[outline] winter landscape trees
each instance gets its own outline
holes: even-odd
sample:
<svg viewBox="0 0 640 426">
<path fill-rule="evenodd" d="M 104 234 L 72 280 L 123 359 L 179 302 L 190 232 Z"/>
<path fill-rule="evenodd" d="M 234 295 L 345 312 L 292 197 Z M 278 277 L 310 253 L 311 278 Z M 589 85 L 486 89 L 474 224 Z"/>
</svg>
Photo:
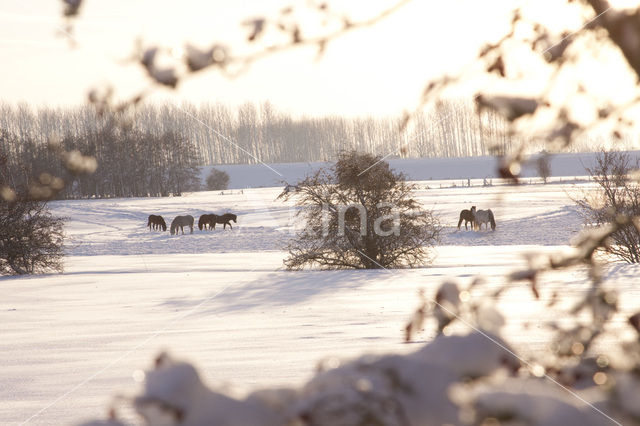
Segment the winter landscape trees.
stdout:
<svg viewBox="0 0 640 426">
<path fill-rule="evenodd" d="M 200 184 L 198 174 L 199 157 L 195 145 L 177 132 L 170 130 L 162 130 L 161 126 L 138 128 L 116 125 L 86 109 L 74 111 L 41 111 L 36 115 L 27 109 L 12 110 L 6 106 L 0 115 L 7 125 L 0 130 L 0 153 L 6 155 L 6 175 L 12 178 L 6 185 L 31 188 L 27 196 L 33 199 L 106 197 L 157 196 L 179 195 L 183 192 L 198 189 Z M 51 126 L 55 123 L 60 124 L 56 131 L 43 130 L 46 123 Z M 14 123 L 23 123 L 17 128 Z"/>
<path fill-rule="evenodd" d="M 619 362 L 607 353 L 593 352 L 596 341 L 612 333 L 608 327 L 619 307 L 616 292 L 604 287 L 604 273 L 594 254 L 607 246 L 616 233 L 639 227 L 635 211 L 607 211 L 606 225 L 581 236 L 568 254 L 530 255 L 528 267 L 506 276 L 507 284 L 492 288 L 474 300 L 470 294 L 483 284 L 479 277 L 463 290 L 445 281 L 433 300 L 420 306 L 414 329 L 418 329 L 425 314 L 444 320 L 438 332 L 449 333 L 449 324 L 458 322 L 467 327 L 463 336 L 439 336 L 419 352 L 410 355 L 367 358 L 319 374 L 300 389 L 266 392 L 239 401 L 206 389 L 192 367 L 160 355 L 142 393 L 132 403 L 148 423 L 201 424 L 204 418 L 243 424 L 263 420 L 275 412 L 275 423 L 314 424 L 423 424 L 449 422 L 489 424 L 504 420 L 528 424 L 597 424 L 604 420 L 619 424 L 638 420 L 638 334 L 619 345 Z M 490 152 L 501 155 L 500 174 L 515 184 L 519 183 L 521 164 L 527 160 L 532 144 L 549 144 L 554 150 L 571 148 L 577 139 L 597 127 L 611 140 L 620 140 L 633 131 L 638 104 L 636 76 L 640 75 L 637 44 L 640 34 L 637 24 L 640 9 L 610 7 L 606 1 L 562 2 L 573 18 L 570 25 L 552 26 L 527 6 L 514 10 L 505 34 L 481 47 L 476 61 L 488 83 L 473 96 L 479 115 L 492 114 L 498 124 L 509 123 L 503 138 L 491 142 Z M 506 319 L 487 306 L 504 294 L 512 283 L 526 284 L 535 300 L 541 296 L 540 277 L 546 273 L 576 266 L 585 267 L 592 285 L 561 320 L 543 324 L 556 332 L 556 338 L 533 363 L 517 355 L 497 335 Z M 174 89 L 193 74 L 207 68 L 233 73 L 232 65 L 249 66 L 258 58 L 304 45 L 316 45 L 321 52 L 339 35 L 377 20 L 354 22 L 331 11 L 324 3 L 310 6 L 326 20 L 337 24 L 338 30 L 323 37 L 306 38 L 302 26 L 291 19 L 280 25 L 267 19 L 250 19 L 249 43 L 258 42 L 266 29 L 288 37 L 282 44 L 269 44 L 252 57 L 235 56 L 219 43 L 201 50 L 188 45 L 185 55 L 174 57 L 169 65 L 157 58 L 168 50 L 154 45 L 140 46 L 137 62 L 153 84 Z M 599 51 L 602 46 L 619 55 L 613 68 L 631 71 L 630 97 L 623 99 L 607 96 L 620 90 L 593 90 L 594 79 L 584 78 L 584 57 Z M 263 145 L 255 126 L 255 111 L 243 110 L 234 136 L 247 142 L 246 153 L 261 160 L 271 148 Z M 449 88 L 472 77 L 465 71 L 428 82 L 423 93 L 423 106 L 439 108 Z M 349 186 L 367 168 L 336 173 L 338 186 L 345 176 L 345 189 L 357 194 L 359 186 Z M 345 235 L 361 231 L 355 208 L 344 212 Z M 396 127 L 411 136 L 421 111 L 410 111 Z M 422 142 L 406 139 L 393 150 L 405 156 Z M 446 154 L 465 149 L 459 137 L 444 146 Z M 56 189 L 55 176 L 38 176 L 40 186 Z M 66 17 L 77 15 L 81 1 L 67 1 Z M 420 411 L 433 395 L 441 398 L 448 397 L 431 410 Z M 108 105 L 125 129 L 127 121 L 118 116 L 123 108 Z M 628 317 L 628 326 L 638 332 L 638 314 Z M 438 123 L 447 136 L 458 131 L 447 123 Z M 332 221 L 338 235 L 341 217 L 338 211 Z M 513 148 L 511 135 L 519 135 L 517 146 Z M 403 0 L 380 17 L 407 3 Z M 514 91 L 496 91 L 491 84 Z M 328 179 L 318 181 L 316 186 L 329 185 Z M 301 148 L 286 154 L 297 157 Z M 66 153 L 74 153 L 73 147 L 64 147 Z M 446 411 L 447 416 L 439 416 L 438 408 Z M 506 379 L 499 371 L 515 375 Z M 279 12 L 289 16 L 291 7 Z M 326 191 L 317 194 L 330 200 Z M 367 135 L 367 126 L 357 130 Z M 130 106 L 141 101 L 137 95 Z M 115 416 L 108 422 L 119 424 Z M 368 254 L 379 256 L 374 248 Z"/>
<path fill-rule="evenodd" d="M 347 268 L 366 269 L 412 267 L 427 264 L 429 251 L 436 243 L 441 229 L 436 217 L 411 197 L 416 185 L 408 183 L 403 175 L 390 169 L 389 165 L 378 156 L 349 151 L 341 154 L 331 170 L 321 170 L 292 186 L 287 186 L 281 196 L 285 200 L 293 197 L 300 207 L 305 226 L 288 247 L 289 257 L 284 261 L 286 268 L 293 269 L 316 265 L 322 268 L 337 269 Z"/>
</svg>

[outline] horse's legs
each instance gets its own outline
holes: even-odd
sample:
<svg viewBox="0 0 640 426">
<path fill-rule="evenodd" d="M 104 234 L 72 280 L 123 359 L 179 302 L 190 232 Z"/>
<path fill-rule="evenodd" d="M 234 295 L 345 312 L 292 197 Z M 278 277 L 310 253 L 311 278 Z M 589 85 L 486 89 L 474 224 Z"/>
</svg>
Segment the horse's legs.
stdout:
<svg viewBox="0 0 640 426">
<path fill-rule="evenodd" d="M 231 224 L 229 221 L 228 223 L 230 227 L 230 229 L 233 229 Z"/>
<path fill-rule="evenodd" d="M 193 225 L 190 225 L 190 234 L 193 234 Z"/>
</svg>

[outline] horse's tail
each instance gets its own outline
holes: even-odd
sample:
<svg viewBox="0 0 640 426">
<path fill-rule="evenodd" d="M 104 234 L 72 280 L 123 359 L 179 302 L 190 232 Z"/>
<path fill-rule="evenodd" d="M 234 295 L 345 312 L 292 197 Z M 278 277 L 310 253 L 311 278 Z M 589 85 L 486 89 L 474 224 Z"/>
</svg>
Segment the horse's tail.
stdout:
<svg viewBox="0 0 640 426">
<path fill-rule="evenodd" d="M 493 213 L 490 209 L 488 209 L 488 212 L 489 220 L 493 231 L 494 230 L 496 229 L 496 224 Z"/>
<path fill-rule="evenodd" d="M 203 222 L 204 222 L 202 218 L 202 217 L 201 215 L 198 222 L 198 226 L 199 230 L 202 230 L 203 228 Z"/>
<path fill-rule="evenodd" d="M 148 220 L 147 226 L 151 229 L 152 222 L 151 219 L 151 215 L 150 217 L 149 215 Z"/>
<path fill-rule="evenodd" d="M 459 221 L 457 227 L 459 230 L 460 228 L 460 227 L 464 219 L 463 217 L 464 213 L 462 210 L 459 217 Z"/>
</svg>

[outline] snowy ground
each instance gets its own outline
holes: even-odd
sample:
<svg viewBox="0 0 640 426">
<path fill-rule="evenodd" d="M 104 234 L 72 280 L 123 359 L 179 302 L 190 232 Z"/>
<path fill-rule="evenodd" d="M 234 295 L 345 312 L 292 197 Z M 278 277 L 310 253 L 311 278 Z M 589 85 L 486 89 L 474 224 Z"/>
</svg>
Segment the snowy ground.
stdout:
<svg viewBox="0 0 640 426">
<path fill-rule="evenodd" d="M 258 387 L 301 383 L 310 377 L 318 361 L 331 356 L 350 357 L 366 352 L 411 352 L 433 336 L 433 327 L 427 327 L 413 344 L 402 343 L 404 325 L 417 304 L 416 290 L 425 289 L 428 295 L 447 278 L 466 286 L 479 274 L 487 283 L 482 293 L 505 283 L 503 275 L 524 264 L 523 253 L 562 251 L 580 229 L 580 219 L 569 196 L 590 185 L 586 182 L 483 187 L 475 180 L 472 187 L 462 187 L 460 181 L 420 182 L 419 200 L 437 212 L 446 228 L 433 265 L 427 268 L 386 271 L 313 271 L 289 272 L 282 270 L 283 247 L 293 233 L 292 208 L 276 200 L 279 188 L 194 193 L 177 198 L 88 200 L 51 203 L 56 214 L 68 216 L 65 273 L 60 275 L 0 278 L 3 296 L 0 302 L 0 401 L 0 424 L 72 424 L 86 418 L 104 417 L 114 393 L 134 393 L 136 370 L 148 368 L 157 352 L 164 349 L 197 365 L 211 386 L 230 386 L 229 391 L 241 392 Z M 568 297 L 586 290 L 585 271 L 574 270 L 546 275 L 541 285 L 542 301 L 532 302 L 531 292 L 525 285 L 516 285 L 502 297 L 499 308 L 509 318 L 505 336 L 525 356 L 532 357 L 549 342 L 541 321 L 551 318 L 562 320 L 560 308 L 547 309 L 546 302 L 555 290 Z M 161 214 L 168 220 L 179 214 L 221 213 L 232 211 L 239 216 L 233 230 L 198 231 L 182 236 L 150 231 L 145 227 L 148 214 Z M 634 285 L 640 271 L 639 267 L 616 263 L 607 268 L 608 284 L 620 291 L 622 311 L 628 313 L 640 309 L 640 288 Z M 460 209 L 473 205 L 494 210 L 498 225 L 496 232 L 458 231 L 455 227 Z"/>
</svg>

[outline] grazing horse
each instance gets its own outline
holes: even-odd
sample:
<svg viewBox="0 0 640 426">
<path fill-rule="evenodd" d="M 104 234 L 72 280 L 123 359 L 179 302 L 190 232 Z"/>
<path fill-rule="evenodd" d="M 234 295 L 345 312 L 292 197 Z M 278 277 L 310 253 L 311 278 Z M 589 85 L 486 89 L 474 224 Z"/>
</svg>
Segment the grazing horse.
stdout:
<svg viewBox="0 0 640 426">
<path fill-rule="evenodd" d="M 475 227 L 474 212 L 476 211 L 476 207 L 472 206 L 471 210 L 469 210 L 465 209 L 460 212 L 459 221 L 457 226 L 459 231 L 460 230 L 461 224 L 464 219 L 465 229 L 469 230 L 468 229 L 467 225 L 470 221 L 472 229 L 476 228 Z"/>
<path fill-rule="evenodd" d="M 183 226 L 190 226 L 191 235 L 193 233 L 194 221 L 193 216 L 189 215 L 183 216 L 178 216 L 173 219 L 170 229 L 171 235 L 178 234 L 178 228 L 182 229 L 182 234 L 184 234 Z"/>
<path fill-rule="evenodd" d="M 226 225 L 229 225 L 231 229 L 233 229 L 231 224 L 230 221 L 237 223 L 237 217 L 235 214 L 229 213 L 225 213 L 227 214 L 219 215 L 212 215 L 213 217 L 213 229 L 215 229 L 215 225 L 216 223 L 221 224 L 223 224 L 223 229 L 226 229 Z"/>
<path fill-rule="evenodd" d="M 204 214 L 199 217 L 198 224 L 198 226 L 199 230 L 208 229 L 214 229 L 215 225 L 214 218 L 217 215 L 213 214 Z"/>
<path fill-rule="evenodd" d="M 154 230 L 161 228 L 162 228 L 163 231 L 166 231 L 167 227 L 165 220 L 159 215 L 149 215 L 148 220 L 147 226 L 148 226 L 151 232 L 152 228 Z"/>
<path fill-rule="evenodd" d="M 496 230 L 496 224 L 493 213 L 490 209 L 484 210 L 477 210 L 476 212 L 474 208 L 474 217 L 477 229 L 480 230 L 483 223 L 485 224 L 485 228 L 488 229 L 488 224 L 490 223 L 492 230 Z"/>
</svg>

